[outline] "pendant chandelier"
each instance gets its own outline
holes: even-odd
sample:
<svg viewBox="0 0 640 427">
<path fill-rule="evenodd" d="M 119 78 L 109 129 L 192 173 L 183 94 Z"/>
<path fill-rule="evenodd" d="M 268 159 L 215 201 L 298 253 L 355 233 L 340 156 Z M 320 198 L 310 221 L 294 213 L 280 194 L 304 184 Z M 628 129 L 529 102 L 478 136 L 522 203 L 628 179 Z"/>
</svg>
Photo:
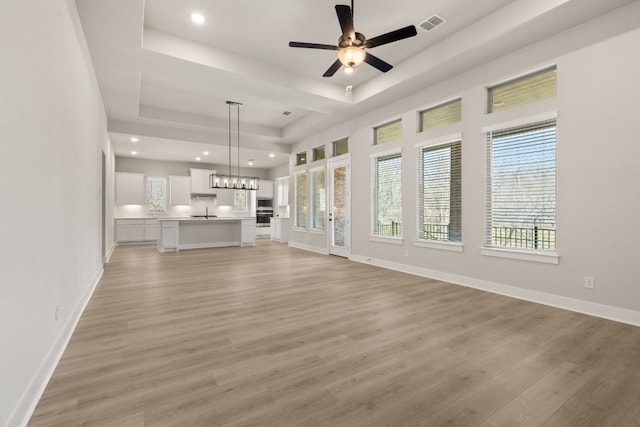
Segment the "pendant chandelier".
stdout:
<svg viewBox="0 0 640 427">
<path fill-rule="evenodd" d="M 228 175 L 210 174 L 210 188 L 223 189 L 248 190 L 257 190 L 259 186 L 259 177 L 240 176 L 240 112 L 239 114 L 241 103 L 227 100 L 226 102 L 228 105 L 229 129 L 228 127 L 229 155 Z M 236 107 L 237 137 L 237 174 L 233 176 L 232 171 L 231 150 L 232 152 L 232 107 Z"/>
</svg>

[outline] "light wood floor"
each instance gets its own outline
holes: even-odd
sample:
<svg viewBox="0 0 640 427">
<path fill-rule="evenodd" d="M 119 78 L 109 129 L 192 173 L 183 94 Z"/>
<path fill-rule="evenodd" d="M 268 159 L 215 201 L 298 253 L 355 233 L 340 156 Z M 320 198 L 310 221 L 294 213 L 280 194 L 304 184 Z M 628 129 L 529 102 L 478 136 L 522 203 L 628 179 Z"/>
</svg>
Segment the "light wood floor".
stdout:
<svg viewBox="0 0 640 427">
<path fill-rule="evenodd" d="M 290 248 L 262 239 L 255 248 L 206 249 L 159 254 L 153 246 L 118 246 L 30 422 L 34 426 L 294 426 L 416 426 L 469 425 L 640 426 L 640 328 L 352 262 Z"/>
</svg>

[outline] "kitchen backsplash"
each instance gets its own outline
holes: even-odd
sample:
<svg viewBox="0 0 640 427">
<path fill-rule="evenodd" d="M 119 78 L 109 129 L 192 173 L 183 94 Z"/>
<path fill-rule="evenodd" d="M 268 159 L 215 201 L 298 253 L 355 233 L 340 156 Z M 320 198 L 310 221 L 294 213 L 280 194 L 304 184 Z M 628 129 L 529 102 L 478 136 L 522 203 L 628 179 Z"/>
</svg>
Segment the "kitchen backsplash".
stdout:
<svg viewBox="0 0 640 427">
<path fill-rule="evenodd" d="M 228 217 L 247 216 L 249 213 L 234 212 L 230 206 L 217 206 L 215 197 L 192 197 L 190 206 L 184 205 L 168 206 L 164 214 L 147 214 L 145 205 L 120 205 L 116 206 L 115 213 L 115 218 L 133 218 L 156 217 L 187 217 L 191 215 L 204 215 L 208 206 L 209 215 L 216 215 L 219 217 Z"/>
</svg>

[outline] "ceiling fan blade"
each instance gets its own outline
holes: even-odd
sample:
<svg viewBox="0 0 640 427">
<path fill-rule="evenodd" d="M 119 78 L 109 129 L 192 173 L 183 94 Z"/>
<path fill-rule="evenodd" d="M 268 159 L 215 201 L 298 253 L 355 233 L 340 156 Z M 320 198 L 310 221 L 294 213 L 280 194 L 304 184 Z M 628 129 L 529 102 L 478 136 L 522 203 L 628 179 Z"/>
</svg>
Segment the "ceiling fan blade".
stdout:
<svg viewBox="0 0 640 427">
<path fill-rule="evenodd" d="M 371 48 L 382 45 L 390 43 L 407 38 L 412 37 L 417 35 L 417 32 L 415 26 L 411 25 L 367 40 L 364 44 L 364 48 Z"/>
<path fill-rule="evenodd" d="M 382 60 L 368 52 L 367 51 L 364 61 L 365 62 L 382 72 L 387 72 L 393 68 L 394 67 L 390 64 Z"/>
<path fill-rule="evenodd" d="M 320 44 L 315 43 L 297 42 L 293 41 L 289 42 L 289 47 L 306 48 L 316 49 L 333 50 L 339 50 L 339 47 L 334 45 Z"/>
<path fill-rule="evenodd" d="M 342 30 L 344 40 L 355 40 L 355 33 L 352 14 L 350 6 L 345 5 L 335 5 L 335 7 L 339 22 Z"/>
<path fill-rule="evenodd" d="M 342 64 L 338 58 L 323 75 L 323 77 L 332 77 L 336 72 L 342 65 Z"/>
</svg>

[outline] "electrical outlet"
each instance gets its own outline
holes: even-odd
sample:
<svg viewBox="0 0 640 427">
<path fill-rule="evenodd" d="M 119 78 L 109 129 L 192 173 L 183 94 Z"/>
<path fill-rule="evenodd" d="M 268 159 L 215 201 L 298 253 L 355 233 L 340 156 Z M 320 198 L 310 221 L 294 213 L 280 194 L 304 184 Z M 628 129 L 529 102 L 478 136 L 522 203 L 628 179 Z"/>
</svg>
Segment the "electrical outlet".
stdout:
<svg viewBox="0 0 640 427">
<path fill-rule="evenodd" d="M 57 303 L 55 306 L 55 321 L 58 321 L 59 319 L 60 312 L 59 310 L 59 306 Z"/>
<path fill-rule="evenodd" d="M 594 277 L 589 276 L 585 276 L 584 279 L 584 287 L 590 289 L 596 288 L 595 287 L 595 282 Z"/>
</svg>

